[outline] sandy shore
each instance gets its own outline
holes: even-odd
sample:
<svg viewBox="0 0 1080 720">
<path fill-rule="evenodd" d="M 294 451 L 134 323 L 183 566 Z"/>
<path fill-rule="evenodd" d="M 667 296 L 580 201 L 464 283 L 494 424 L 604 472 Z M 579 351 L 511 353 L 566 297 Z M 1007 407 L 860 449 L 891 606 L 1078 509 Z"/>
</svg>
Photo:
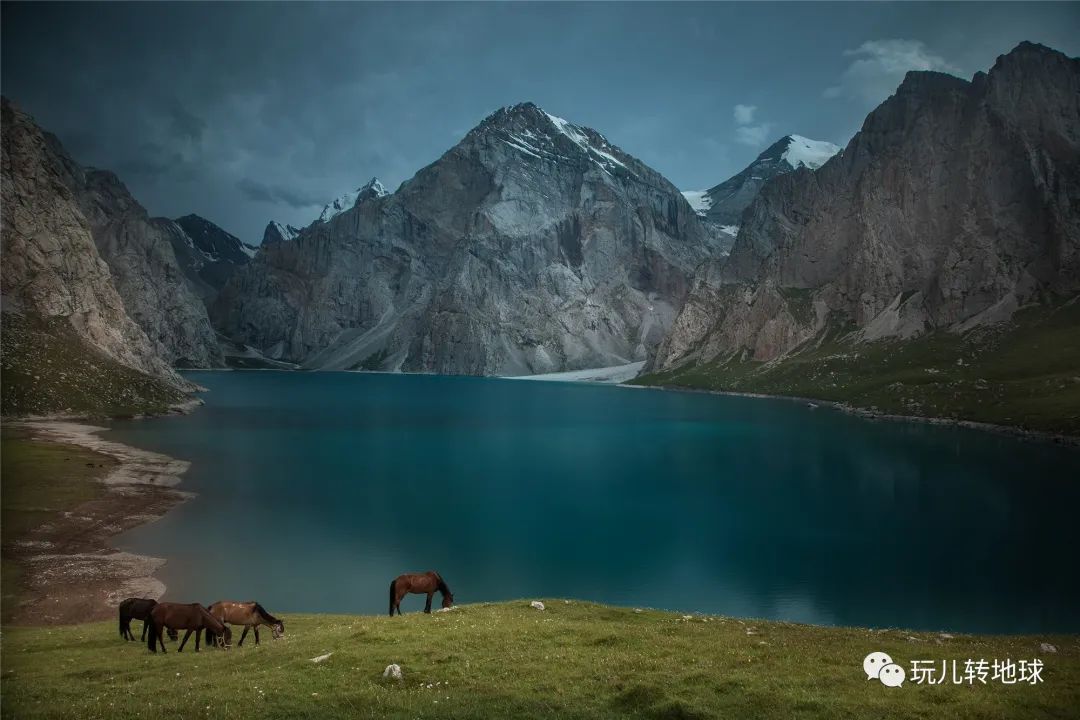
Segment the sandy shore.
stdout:
<svg viewBox="0 0 1080 720">
<path fill-rule="evenodd" d="M 105 428 L 66 420 L 41 420 L 4 423 L 10 427 L 19 428 L 39 440 L 77 446 L 111 457 L 118 463 L 103 480 L 104 494 L 34 529 L 11 547 L 11 557 L 23 567 L 25 598 L 11 615 L 14 624 L 64 624 L 112 618 L 120 601 L 128 597 L 161 598 L 166 586 L 152 575 L 166 562 L 162 559 L 117 551 L 111 544 L 111 538 L 129 529 L 157 519 L 194 495 L 175 489 L 190 463 L 104 439 L 99 435 Z"/>
</svg>

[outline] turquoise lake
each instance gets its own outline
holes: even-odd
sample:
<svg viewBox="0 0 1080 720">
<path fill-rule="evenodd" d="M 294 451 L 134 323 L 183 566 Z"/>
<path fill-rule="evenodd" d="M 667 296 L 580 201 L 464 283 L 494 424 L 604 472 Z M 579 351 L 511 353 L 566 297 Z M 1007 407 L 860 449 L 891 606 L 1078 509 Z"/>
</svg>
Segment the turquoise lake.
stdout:
<svg viewBox="0 0 1080 720">
<path fill-rule="evenodd" d="M 562 383 L 415 375 L 240 371 L 188 373 L 188 378 L 208 388 L 204 406 L 192 415 L 114 423 L 107 437 L 192 462 L 181 488 L 199 494 L 164 518 L 118 537 L 118 547 L 169 559 L 160 574 L 173 601 L 258 600 L 273 612 L 386 613 L 390 579 L 403 572 L 438 569 L 462 603 L 523 598 L 576 598 L 623 605 L 828 624 L 983 632 L 1080 631 L 1080 521 L 1080 450 L 967 429 L 861 418 L 800 402 Z M 422 610 L 423 596 L 408 596 L 402 611 Z"/>
</svg>

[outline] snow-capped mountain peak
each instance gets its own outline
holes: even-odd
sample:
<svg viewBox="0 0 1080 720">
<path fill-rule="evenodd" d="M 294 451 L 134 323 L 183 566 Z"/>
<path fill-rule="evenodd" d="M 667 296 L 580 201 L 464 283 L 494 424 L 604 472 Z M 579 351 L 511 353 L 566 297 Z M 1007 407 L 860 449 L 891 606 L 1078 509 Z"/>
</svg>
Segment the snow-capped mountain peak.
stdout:
<svg viewBox="0 0 1080 720">
<path fill-rule="evenodd" d="M 390 194 L 375 176 L 370 181 L 354 191 L 348 192 L 333 200 L 325 206 L 317 221 L 325 223 L 337 215 L 350 209 L 360 202 L 372 198 L 383 197 Z"/>
<path fill-rule="evenodd" d="M 595 130 L 574 124 L 558 116 L 548 113 L 531 102 L 527 102 L 503 107 L 484 120 L 473 132 L 478 137 L 489 137 L 512 148 L 523 155 L 533 159 L 558 161 L 565 159 L 570 148 L 576 147 L 604 172 L 610 175 L 615 171 L 633 172 L 627 164 L 625 153 L 608 142 L 604 136 Z M 573 144 L 567 146 L 566 140 Z"/>
<path fill-rule="evenodd" d="M 787 149 L 781 154 L 781 159 L 787 162 L 792 168 L 796 169 L 801 166 L 814 170 L 822 166 L 829 159 L 841 150 L 840 146 L 824 141 L 815 141 L 799 135 L 789 135 L 784 139 L 788 141 Z"/>
</svg>

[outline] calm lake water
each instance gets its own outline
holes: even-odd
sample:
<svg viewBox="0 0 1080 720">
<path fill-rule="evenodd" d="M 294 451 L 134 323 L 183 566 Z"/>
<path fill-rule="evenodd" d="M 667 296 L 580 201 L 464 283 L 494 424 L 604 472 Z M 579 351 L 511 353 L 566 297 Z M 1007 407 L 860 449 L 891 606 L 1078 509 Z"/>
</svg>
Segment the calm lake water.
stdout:
<svg viewBox="0 0 1080 720">
<path fill-rule="evenodd" d="M 160 574 L 173 601 L 258 600 L 275 612 L 387 612 L 389 581 L 401 572 L 439 569 L 461 602 L 543 597 L 579 598 L 616 604 L 818 623 L 992 632 L 1080 631 L 1080 575 L 1074 554 L 1080 545 L 1080 451 L 971 430 L 898 422 L 873 422 L 805 403 L 572 384 L 437 376 L 240 371 L 192 373 L 188 377 L 207 387 L 206 406 L 190 416 L 115 423 L 110 438 L 193 462 L 182 487 L 199 495 L 154 523 L 119 537 L 120 547 L 170 559 Z M 422 610 L 422 596 L 409 596 L 402 610 Z"/>
</svg>

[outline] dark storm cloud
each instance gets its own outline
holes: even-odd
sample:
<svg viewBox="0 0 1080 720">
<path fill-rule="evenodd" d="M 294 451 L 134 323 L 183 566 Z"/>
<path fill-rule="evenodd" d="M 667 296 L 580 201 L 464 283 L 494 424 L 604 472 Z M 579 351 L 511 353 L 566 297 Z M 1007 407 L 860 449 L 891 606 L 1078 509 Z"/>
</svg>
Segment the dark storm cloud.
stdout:
<svg viewBox="0 0 1080 720">
<path fill-rule="evenodd" d="M 326 198 L 321 196 L 304 195 L 286 186 L 267 184 L 248 178 L 242 178 L 237 183 L 237 187 L 244 197 L 252 201 L 280 205 L 285 205 L 291 208 L 308 208 L 326 203 Z"/>
<path fill-rule="evenodd" d="M 2 7 L 2 90 L 62 140 L 81 163 L 116 170 L 151 213 L 175 216 L 197 211 L 247 240 L 257 240 L 269 218 L 301 226 L 311 221 L 321 204 L 376 175 L 392 188 L 438 157 L 487 114 L 503 105 L 530 100 L 575 122 L 594 127 L 684 188 L 708 187 L 740 170 L 771 140 L 790 132 L 843 144 L 875 104 L 887 96 L 905 70 L 929 67 L 969 76 L 1026 38 L 1077 55 L 1080 4 L 728 4 L 114 3 L 5 3 Z"/>
<path fill-rule="evenodd" d="M 172 133 L 179 138 L 195 142 L 201 140 L 207 123 L 177 103 L 170 109 L 171 120 L 170 125 Z"/>
</svg>

